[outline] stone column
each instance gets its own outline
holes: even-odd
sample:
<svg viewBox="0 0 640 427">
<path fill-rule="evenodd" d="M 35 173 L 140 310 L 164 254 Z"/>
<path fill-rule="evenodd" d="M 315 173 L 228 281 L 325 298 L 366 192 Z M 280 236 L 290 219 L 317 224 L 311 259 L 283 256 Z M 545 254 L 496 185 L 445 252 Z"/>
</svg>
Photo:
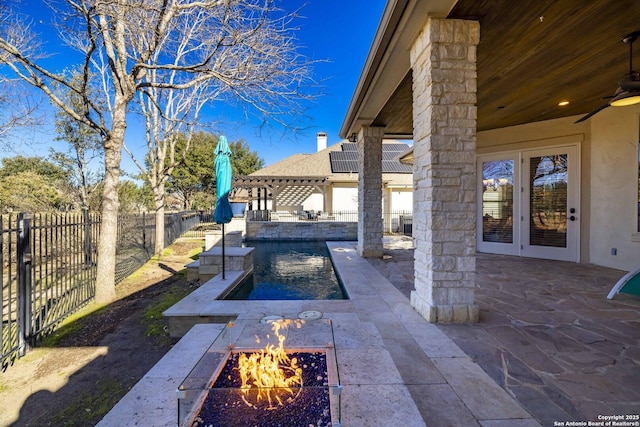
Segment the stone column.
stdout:
<svg viewBox="0 0 640 427">
<path fill-rule="evenodd" d="M 384 134 L 384 127 L 365 127 L 360 130 L 357 137 L 358 159 L 358 253 L 363 257 L 382 257 L 383 253 L 382 239 L 383 235 L 382 210 L 382 142 Z"/>
<path fill-rule="evenodd" d="M 414 172 L 413 233 L 415 240 L 415 289 L 411 294 L 411 305 L 430 322 L 470 323 L 478 321 L 479 310 L 475 302 L 476 196 L 476 47 L 479 40 L 479 24 L 475 21 L 436 19 L 432 18 L 427 23 L 411 49 L 411 60 L 413 72 Z"/>
</svg>

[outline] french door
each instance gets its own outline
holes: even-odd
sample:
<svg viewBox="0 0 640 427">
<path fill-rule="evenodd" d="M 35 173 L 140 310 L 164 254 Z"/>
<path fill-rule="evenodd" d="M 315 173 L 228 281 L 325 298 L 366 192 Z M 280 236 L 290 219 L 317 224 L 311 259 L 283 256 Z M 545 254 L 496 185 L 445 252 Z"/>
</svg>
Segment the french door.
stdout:
<svg viewBox="0 0 640 427">
<path fill-rule="evenodd" d="M 579 161 L 577 146 L 568 146 L 483 156 L 479 156 L 478 163 L 479 188 L 478 251 L 484 252 L 573 261 L 579 261 Z"/>
</svg>

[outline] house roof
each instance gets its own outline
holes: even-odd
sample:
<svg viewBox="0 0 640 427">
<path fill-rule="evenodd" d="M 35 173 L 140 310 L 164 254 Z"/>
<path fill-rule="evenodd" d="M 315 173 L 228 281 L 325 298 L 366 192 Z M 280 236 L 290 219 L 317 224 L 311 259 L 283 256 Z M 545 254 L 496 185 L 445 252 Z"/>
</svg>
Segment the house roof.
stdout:
<svg viewBox="0 0 640 427">
<path fill-rule="evenodd" d="M 384 126 L 387 138 L 412 138 L 412 78 L 409 49 L 430 16 L 455 19 L 477 20 L 480 24 L 480 42 L 477 48 L 477 130 L 485 130 L 556 118 L 574 116 L 578 118 L 604 104 L 602 97 L 613 95 L 620 79 L 629 69 L 629 47 L 620 41 L 624 36 L 640 29 L 640 2 L 636 0 L 600 0 L 596 1 L 562 0 L 397 0 L 388 1 L 341 129 L 340 135 L 346 138 L 363 126 Z M 558 101 L 568 99 L 571 104 L 559 108 Z M 633 46 L 637 58 L 639 42 Z"/>
<path fill-rule="evenodd" d="M 339 143 L 330 146 L 325 149 L 315 153 L 305 154 L 296 154 L 252 173 L 248 177 L 284 177 L 325 177 L 330 182 L 358 182 L 357 154 L 354 150 L 355 144 L 344 140 Z M 411 146 L 393 141 L 384 141 L 383 146 L 383 182 L 390 186 L 408 186 L 412 184 L 412 168 L 399 162 L 399 155 L 407 151 Z"/>
</svg>

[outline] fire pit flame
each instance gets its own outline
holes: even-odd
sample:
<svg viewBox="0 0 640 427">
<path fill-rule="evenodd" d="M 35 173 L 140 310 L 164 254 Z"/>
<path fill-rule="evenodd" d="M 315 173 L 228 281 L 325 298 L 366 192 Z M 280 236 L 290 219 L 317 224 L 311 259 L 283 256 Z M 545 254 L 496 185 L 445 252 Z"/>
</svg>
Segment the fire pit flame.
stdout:
<svg viewBox="0 0 640 427">
<path fill-rule="evenodd" d="M 289 358 L 284 348 L 285 336 L 281 334 L 281 329 L 286 329 L 292 324 L 299 328 L 304 320 L 279 320 L 272 322 L 272 329 L 278 340 L 278 345 L 268 344 L 261 351 L 252 353 L 248 356 L 244 353 L 240 354 L 238 360 L 238 369 L 242 383 L 241 388 L 243 399 L 247 405 L 254 407 L 253 403 L 249 402 L 250 392 L 253 388 L 257 388 L 256 403 L 266 398 L 269 404 L 268 409 L 274 409 L 285 404 L 279 394 L 290 394 L 289 401 L 297 396 L 292 387 L 302 388 L 302 368 L 298 366 L 297 358 Z M 256 342 L 261 342 L 256 336 Z"/>
</svg>

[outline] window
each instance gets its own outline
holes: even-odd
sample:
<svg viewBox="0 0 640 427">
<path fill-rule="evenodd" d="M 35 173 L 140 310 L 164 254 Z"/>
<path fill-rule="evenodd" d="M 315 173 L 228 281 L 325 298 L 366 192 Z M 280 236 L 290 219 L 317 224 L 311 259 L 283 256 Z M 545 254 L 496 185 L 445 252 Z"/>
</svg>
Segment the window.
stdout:
<svg viewBox="0 0 640 427">
<path fill-rule="evenodd" d="M 514 161 L 510 159 L 505 160 L 497 160 L 487 161 L 482 163 L 482 225 L 482 241 L 486 242 L 509 243 L 513 243 L 513 208 L 514 204 L 513 195 Z"/>
<path fill-rule="evenodd" d="M 530 232 L 529 241 L 531 245 L 565 248 L 567 244 L 567 223 L 568 169 L 568 154 L 555 154 L 530 158 L 530 215 Z"/>
</svg>

